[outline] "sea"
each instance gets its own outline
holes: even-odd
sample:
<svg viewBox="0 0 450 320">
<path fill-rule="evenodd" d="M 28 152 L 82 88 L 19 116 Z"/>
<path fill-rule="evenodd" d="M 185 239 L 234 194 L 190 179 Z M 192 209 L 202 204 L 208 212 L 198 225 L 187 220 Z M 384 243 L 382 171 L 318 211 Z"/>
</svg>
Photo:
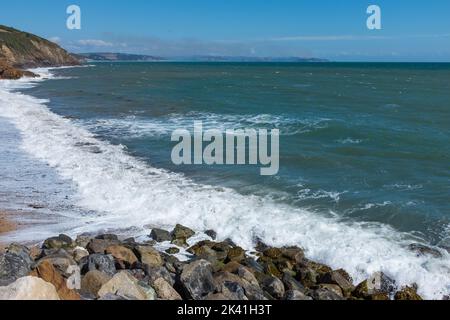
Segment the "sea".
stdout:
<svg viewBox="0 0 450 320">
<path fill-rule="evenodd" d="M 125 236 L 147 236 L 153 227 L 171 228 L 178 223 L 191 227 L 202 237 L 205 230 L 214 229 L 222 240 L 228 238 L 250 251 L 258 240 L 276 246 L 299 245 L 309 258 L 349 271 L 356 283 L 381 270 L 402 285 L 417 283 L 420 294 L 429 299 L 438 299 L 450 292 L 450 64 L 418 63 L 236 63 L 118 62 L 93 64 L 71 68 L 36 69 L 42 78 L 0 82 L 0 209 L 16 212 L 26 227 L 2 237 L 1 241 L 38 241 L 61 232 L 72 235 L 88 232 L 116 232 Z M 280 169 L 276 176 L 261 176 L 259 165 L 174 165 L 170 155 L 176 143 L 170 139 L 176 129 L 193 130 L 195 121 L 201 121 L 205 130 L 280 129 Z M 412 245 L 429 248 L 432 254 L 422 254 L 410 249 Z"/>
</svg>

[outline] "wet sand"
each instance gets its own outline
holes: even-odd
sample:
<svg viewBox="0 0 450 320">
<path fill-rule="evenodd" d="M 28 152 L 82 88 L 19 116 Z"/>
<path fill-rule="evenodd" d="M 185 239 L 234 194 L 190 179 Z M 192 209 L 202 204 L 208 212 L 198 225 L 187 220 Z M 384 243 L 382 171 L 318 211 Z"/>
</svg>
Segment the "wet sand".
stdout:
<svg viewBox="0 0 450 320">
<path fill-rule="evenodd" d="M 0 211 L 0 235 L 6 234 L 13 231 L 17 230 L 18 226 L 17 223 L 13 222 L 10 218 L 10 214 L 6 212 L 2 211 Z M 4 252 L 4 246 L 5 244 L 0 242 L 0 252 Z"/>
</svg>

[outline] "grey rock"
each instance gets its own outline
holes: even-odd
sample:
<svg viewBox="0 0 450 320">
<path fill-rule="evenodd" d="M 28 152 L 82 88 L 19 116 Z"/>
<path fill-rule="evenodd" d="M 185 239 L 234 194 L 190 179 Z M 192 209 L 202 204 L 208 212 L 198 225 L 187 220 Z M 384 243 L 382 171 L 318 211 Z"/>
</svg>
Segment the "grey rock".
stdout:
<svg viewBox="0 0 450 320">
<path fill-rule="evenodd" d="M 442 258 L 442 253 L 437 249 L 421 244 L 410 244 L 408 248 L 419 256 L 427 255 L 431 256 L 435 258 Z"/>
<path fill-rule="evenodd" d="M 158 242 L 162 242 L 171 241 L 172 239 L 170 232 L 162 229 L 154 228 L 151 232 L 150 237 L 154 240 Z"/>
<path fill-rule="evenodd" d="M 285 289 L 283 283 L 278 278 L 274 277 L 269 277 L 264 281 L 262 285 L 263 289 L 273 297 L 276 299 L 281 299 L 284 297 L 285 293 Z"/>
<path fill-rule="evenodd" d="M 319 300 L 323 301 L 328 300 L 334 300 L 332 301 L 339 300 L 344 300 L 344 298 L 334 292 L 324 288 L 320 288 L 314 291 L 313 290 L 312 296 L 314 300 Z"/>
<path fill-rule="evenodd" d="M 28 260 L 19 255 L 12 253 L 7 253 L 3 254 L 0 254 L 0 286 L 7 286 L 13 283 L 20 278 L 27 276 L 31 270 L 31 265 Z"/>
<path fill-rule="evenodd" d="M 111 234 L 101 234 L 103 235 L 99 235 L 95 237 L 95 239 L 106 240 L 113 241 L 117 241 L 119 240 L 117 235 Z"/>
<path fill-rule="evenodd" d="M 212 268 L 211 264 L 207 261 L 203 260 L 199 260 L 191 263 L 185 266 L 180 277 L 180 282 L 186 293 L 189 298 L 195 300 L 202 300 L 209 294 L 215 290 L 215 285 L 214 280 L 212 274 Z"/>
<path fill-rule="evenodd" d="M 111 255 L 95 254 L 90 255 L 90 256 L 82 258 L 80 264 L 81 271 L 83 274 L 92 271 L 97 270 L 105 273 L 112 276 L 116 273 L 116 270 L 114 258 Z"/>
<path fill-rule="evenodd" d="M 286 292 L 285 298 L 286 300 L 295 301 L 300 301 L 313 300 L 312 298 L 308 296 L 304 293 L 300 291 L 294 290 L 290 290 Z"/>
<path fill-rule="evenodd" d="M 287 290 L 293 291 L 306 292 L 306 288 L 299 282 L 292 277 L 292 275 L 287 272 L 286 272 L 283 274 L 282 281 L 285 286 Z"/>
<path fill-rule="evenodd" d="M 211 239 L 216 240 L 217 236 L 217 233 L 213 230 L 206 230 L 204 233 L 210 237 Z"/>
<path fill-rule="evenodd" d="M 72 248 L 76 246 L 75 242 L 68 236 L 63 234 L 62 234 L 57 237 L 54 237 L 46 239 L 43 244 L 42 248 L 45 249 L 68 249 Z"/>
</svg>

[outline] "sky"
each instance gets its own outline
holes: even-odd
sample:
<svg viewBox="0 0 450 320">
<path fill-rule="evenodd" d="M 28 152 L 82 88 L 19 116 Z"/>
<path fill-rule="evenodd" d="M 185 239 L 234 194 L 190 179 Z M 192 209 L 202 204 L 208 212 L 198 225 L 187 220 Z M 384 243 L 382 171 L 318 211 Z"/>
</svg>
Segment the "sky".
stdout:
<svg viewBox="0 0 450 320">
<path fill-rule="evenodd" d="M 228 56 L 286 57 L 313 57 L 341 61 L 450 61 L 450 1 L 446 0 L 313 0 L 98 0 L 16 0 L 3 2 L 0 11 L 0 23 L 50 39 L 72 52 L 119 52 L 171 57 L 205 55 Z M 65 22 L 69 16 L 66 12 L 68 5 L 78 5 L 81 10 L 81 30 L 68 30 Z M 369 5 L 378 5 L 381 9 L 381 30 L 368 30 L 366 23 L 369 16 L 366 11 Z"/>
</svg>

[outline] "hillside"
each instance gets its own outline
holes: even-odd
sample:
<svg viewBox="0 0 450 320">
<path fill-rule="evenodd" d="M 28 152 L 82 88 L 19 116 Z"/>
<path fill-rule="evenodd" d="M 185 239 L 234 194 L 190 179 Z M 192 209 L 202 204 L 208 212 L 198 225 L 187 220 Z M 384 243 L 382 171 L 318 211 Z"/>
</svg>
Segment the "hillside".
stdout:
<svg viewBox="0 0 450 320">
<path fill-rule="evenodd" d="M 0 25 L 0 60 L 12 67 L 17 68 L 46 67 L 68 65 L 78 65 L 80 61 L 56 44 L 35 35 L 17 30 L 6 26 Z"/>
<path fill-rule="evenodd" d="M 76 55 L 86 60 L 97 61 L 154 61 L 161 61 L 165 59 L 158 57 L 146 55 L 129 54 L 123 53 L 109 53 L 103 52 L 105 53 L 83 53 Z"/>
</svg>

